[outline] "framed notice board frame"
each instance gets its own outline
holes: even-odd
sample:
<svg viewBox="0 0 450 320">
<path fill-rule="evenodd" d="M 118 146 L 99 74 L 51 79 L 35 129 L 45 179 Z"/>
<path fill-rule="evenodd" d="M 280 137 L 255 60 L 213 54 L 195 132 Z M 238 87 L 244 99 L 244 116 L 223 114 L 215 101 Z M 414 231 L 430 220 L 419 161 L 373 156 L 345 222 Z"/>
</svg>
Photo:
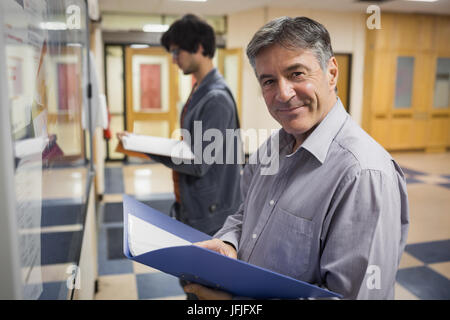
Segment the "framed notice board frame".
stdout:
<svg viewBox="0 0 450 320">
<path fill-rule="evenodd" d="M 0 69 L 7 71 L 0 74 L 0 248 L 0 299 L 71 299 L 74 295 L 74 290 L 79 289 L 80 273 L 80 261 L 89 201 L 92 197 L 92 184 L 95 173 L 92 162 L 86 158 L 86 145 L 90 146 L 92 156 L 93 134 L 89 70 L 89 20 L 87 0 L 1 0 L 0 5 Z"/>
</svg>

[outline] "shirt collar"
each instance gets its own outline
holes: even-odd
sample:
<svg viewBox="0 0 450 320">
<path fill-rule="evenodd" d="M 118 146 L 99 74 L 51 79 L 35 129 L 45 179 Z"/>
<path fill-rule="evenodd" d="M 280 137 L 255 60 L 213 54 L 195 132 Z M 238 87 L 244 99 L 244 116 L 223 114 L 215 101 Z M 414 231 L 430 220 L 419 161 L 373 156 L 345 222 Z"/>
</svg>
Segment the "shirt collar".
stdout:
<svg viewBox="0 0 450 320">
<path fill-rule="evenodd" d="M 214 68 L 210 71 L 209 71 L 207 75 L 203 78 L 201 82 L 198 86 L 197 90 L 198 90 L 207 85 L 218 77 L 220 77 L 220 74 L 219 74 L 217 69 L 215 68 Z"/>
<path fill-rule="evenodd" d="M 307 150 L 319 161 L 323 164 L 331 144 L 344 123 L 348 115 L 343 106 L 341 100 L 337 97 L 337 101 L 325 117 L 296 151 L 288 156 L 289 157 L 298 152 L 298 150 L 302 148 Z"/>
</svg>

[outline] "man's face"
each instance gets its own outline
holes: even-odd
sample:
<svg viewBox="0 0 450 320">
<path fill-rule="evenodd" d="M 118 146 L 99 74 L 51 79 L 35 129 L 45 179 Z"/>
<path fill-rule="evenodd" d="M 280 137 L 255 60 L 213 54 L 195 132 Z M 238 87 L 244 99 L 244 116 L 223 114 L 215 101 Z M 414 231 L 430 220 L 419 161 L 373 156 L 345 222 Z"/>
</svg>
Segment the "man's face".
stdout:
<svg viewBox="0 0 450 320">
<path fill-rule="evenodd" d="M 191 74 L 197 71 L 198 69 L 198 63 L 196 57 L 196 53 L 193 54 L 189 52 L 179 48 L 179 47 L 175 45 L 171 45 L 169 49 L 169 50 L 172 55 L 172 59 L 173 63 L 176 63 L 181 70 L 182 70 L 185 75 Z"/>
<path fill-rule="evenodd" d="M 334 57 L 329 60 L 327 70 L 323 71 L 313 51 L 300 49 L 288 49 L 276 44 L 261 50 L 255 58 L 255 69 L 258 80 L 262 89 L 262 93 L 269 111 L 273 118 L 277 120 L 286 131 L 296 137 L 300 137 L 309 132 L 324 118 L 336 101 L 336 96 L 334 90 L 337 79 L 337 64 Z"/>
</svg>

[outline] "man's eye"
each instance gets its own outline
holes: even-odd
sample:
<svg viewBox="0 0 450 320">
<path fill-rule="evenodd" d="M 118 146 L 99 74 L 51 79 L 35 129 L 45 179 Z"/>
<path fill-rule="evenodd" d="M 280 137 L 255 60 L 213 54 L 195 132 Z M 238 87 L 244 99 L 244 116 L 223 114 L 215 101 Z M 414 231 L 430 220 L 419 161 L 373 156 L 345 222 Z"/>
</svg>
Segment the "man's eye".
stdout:
<svg viewBox="0 0 450 320">
<path fill-rule="evenodd" d="M 305 74 L 302 72 L 293 72 L 292 75 L 293 78 L 298 78 L 302 76 L 303 75 Z"/>
<path fill-rule="evenodd" d="M 263 82 L 263 86 L 267 86 L 273 83 L 273 80 L 269 79 L 270 80 L 266 80 Z"/>
</svg>

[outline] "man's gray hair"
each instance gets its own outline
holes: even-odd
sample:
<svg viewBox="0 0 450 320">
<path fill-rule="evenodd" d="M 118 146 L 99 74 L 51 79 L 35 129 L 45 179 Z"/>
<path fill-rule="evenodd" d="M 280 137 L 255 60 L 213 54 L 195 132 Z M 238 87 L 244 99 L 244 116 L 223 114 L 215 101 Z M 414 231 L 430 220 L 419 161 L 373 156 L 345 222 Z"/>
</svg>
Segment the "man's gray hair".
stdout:
<svg viewBox="0 0 450 320">
<path fill-rule="evenodd" d="M 288 17 L 280 17 L 269 22 L 256 32 L 247 47 L 247 55 L 252 66 L 255 70 L 255 58 L 261 50 L 272 45 L 277 44 L 289 49 L 308 49 L 312 51 L 318 60 L 323 71 L 327 69 L 329 59 L 334 56 L 331 44 L 329 33 L 323 25 L 313 20 L 306 17 L 298 17 L 294 18 Z"/>
</svg>

